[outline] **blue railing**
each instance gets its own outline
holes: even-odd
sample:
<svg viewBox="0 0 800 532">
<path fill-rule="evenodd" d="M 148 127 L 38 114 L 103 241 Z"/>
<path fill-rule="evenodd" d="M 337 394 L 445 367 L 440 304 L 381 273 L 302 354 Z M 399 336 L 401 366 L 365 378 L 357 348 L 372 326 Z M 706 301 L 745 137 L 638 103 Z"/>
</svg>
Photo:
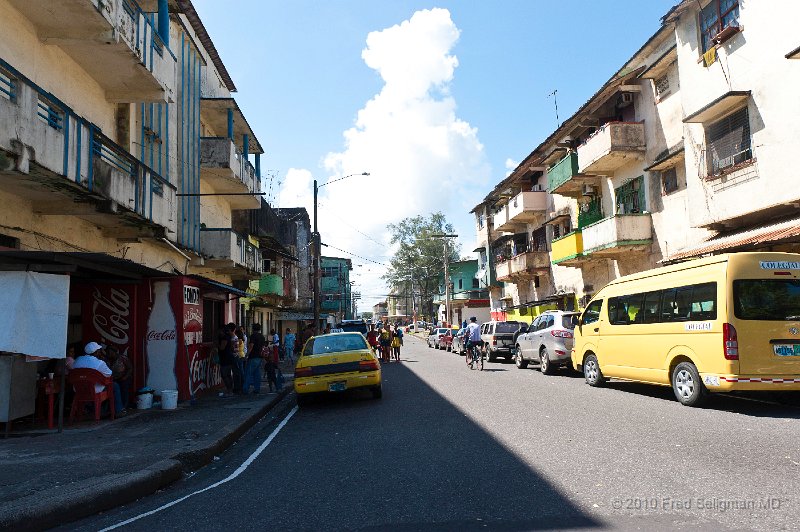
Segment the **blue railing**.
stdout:
<svg viewBox="0 0 800 532">
<path fill-rule="evenodd" d="M 42 153 L 37 162 L 52 171 L 58 173 L 82 186 L 91 192 L 107 195 L 107 191 L 97 191 L 94 181 L 95 160 L 110 166 L 133 181 L 133 198 L 108 197 L 124 206 L 133 203 L 132 210 L 148 220 L 160 224 L 153 217 L 153 206 L 154 196 L 163 196 L 168 188 L 176 192 L 176 187 L 101 132 L 100 128 L 75 112 L 58 98 L 40 87 L 0 58 L 0 80 L 5 80 L 1 87 L 12 87 L 15 97 L 12 101 L 17 107 L 18 120 L 37 120 L 37 116 L 54 130 L 51 134 L 63 136 L 62 149 L 63 164 L 53 163 L 58 160 L 59 153 L 51 151 Z M 31 112 L 16 101 L 30 101 L 37 98 L 36 116 L 24 115 Z M 31 90 L 31 98 L 16 98 L 21 92 Z"/>
<path fill-rule="evenodd" d="M 144 66 L 151 72 L 153 71 L 154 51 L 162 58 L 165 50 L 175 59 L 174 55 L 164 43 L 155 26 L 155 13 L 150 13 L 144 12 L 135 0 L 122 0 L 122 6 L 125 13 L 131 20 L 132 27 L 135 29 L 134 40 L 134 47 L 136 52 L 140 54 Z"/>
<path fill-rule="evenodd" d="M 16 97 L 15 85 L 13 79 L 2 70 L 0 70 L 0 91 L 8 97 L 11 101 L 15 101 Z"/>
</svg>

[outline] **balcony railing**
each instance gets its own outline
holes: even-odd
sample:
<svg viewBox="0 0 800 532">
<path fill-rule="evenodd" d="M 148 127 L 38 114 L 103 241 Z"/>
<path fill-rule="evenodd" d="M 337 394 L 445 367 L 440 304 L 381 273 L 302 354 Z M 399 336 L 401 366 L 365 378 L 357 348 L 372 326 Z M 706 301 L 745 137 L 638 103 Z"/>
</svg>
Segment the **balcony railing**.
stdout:
<svg viewBox="0 0 800 532">
<path fill-rule="evenodd" d="M 651 217 L 649 213 L 643 214 L 619 214 L 599 221 L 582 229 L 584 254 L 591 258 L 616 258 L 633 253 L 649 251 L 652 241 L 652 228 Z"/>
<path fill-rule="evenodd" d="M 259 281 L 258 291 L 259 295 L 269 295 L 284 296 L 284 285 L 282 276 L 270 273 L 262 276 Z"/>
<path fill-rule="evenodd" d="M 494 212 L 492 218 L 492 227 L 494 231 L 502 231 L 501 227 L 505 226 L 508 221 L 508 209 L 506 205 L 504 205 Z"/>
<path fill-rule="evenodd" d="M 218 272 L 229 274 L 235 278 L 246 278 L 254 276 L 260 277 L 262 272 L 262 264 L 260 250 L 245 237 L 238 234 L 229 228 L 202 228 L 200 235 L 200 246 L 201 252 L 206 258 L 206 263 L 214 267 Z"/>
<path fill-rule="evenodd" d="M 200 155 L 201 177 L 211 185 L 217 193 L 251 194 L 260 191 L 260 180 L 256 175 L 252 164 L 245 158 L 232 140 L 226 137 L 202 137 Z M 242 195 L 238 196 L 226 196 L 233 209 L 257 209 L 260 205 L 260 197 L 252 195 Z"/>
<path fill-rule="evenodd" d="M 579 198 L 587 193 L 586 187 L 587 185 L 596 187 L 601 179 L 595 175 L 582 173 L 579 169 L 579 153 L 572 151 L 548 170 L 548 191 L 552 194 L 556 194 L 568 197 Z"/>
<path fill-rule="evenodd" d="M 173 97 L 175 82 L 175 57 L 161 39 L 151 18 L 152 14 L 144 12 L 135 0 L 73 0 L 69 2 L 54 2 L 50 0 L 9 0 L 36 29 L 37 37 L 44 43 L 58 46 L 87 72 L 91 78 L 103 88 L 109 100 L 120 102 L 144 102 L 167 101 Z"/>
<path fill-rule="evenodd" d="M 646 147 L 645 142 L 644 124 L 639 122 L 609 122 L 600 128 L 582 144 L 577 149 L 580 172 L 607 175 L 611 174 L 620 167 L 634 160 L 643 158 Z"/>
<path fill-rule="evenodd" d="M 497 280 L 506 281 L 518 279 L 530 279 L 536 276 L 549 272 L 550 268 L 550 254 L 545 250 L 537 250 L 521 253 L 509 258 L 497 264 L 496 269 Z"/>
<path fill-rule="evenodd" d="M 52 94 L 39 87 L 0 59 L 0 89 L 4 89 L 0 95 L 0 149 L 6 151 L 15 161 L 14 171 L 31 176 L 28 180 L 17 179 L 9 185 L 9 190 L 18 195 L 35 200 L 34 209 L 43 214 L 73 214 L 77 216 L 89 216 L 99 227 L 119 227 L 119 215 L 129 219 L 128 226 L 142 227 L 142 236 L 160 236 L 176 232 L 176 188 L 156 172 L 138 160 L 125 149 L 103 134 L 97 126 L 76 113 Z M 53 201 L 40 201 L 43 191 L 49 191 Z"/>
<path fill-rule="evenodd" d="M 583 253 L 584 248 L 582 234 L 581 230 L 577 230 L 551 242 L 551 259 L 552 263 L 566 266 L 572 266 L 577 265 L 584 260 Z"/>
<path fill-rule="evenodd" d="M 536 217 L 546 211 L 547 207 L 547 192 L 543 190 L 538 191 L 524 191 L 514 196 L 504 208 L 505 214 L 503 223 L 499 225 L 495 224 L 497 230 L 512 232 L 517 226 L 526 224 L 535 221 Z"/>
</svg>

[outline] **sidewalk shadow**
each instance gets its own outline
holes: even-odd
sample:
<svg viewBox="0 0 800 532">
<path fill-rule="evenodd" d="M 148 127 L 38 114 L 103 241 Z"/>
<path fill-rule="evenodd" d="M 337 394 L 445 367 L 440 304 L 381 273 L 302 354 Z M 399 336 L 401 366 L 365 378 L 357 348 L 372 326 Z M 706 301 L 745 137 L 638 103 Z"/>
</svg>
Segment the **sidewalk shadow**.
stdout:
<svg viewBox="0 0 800 532">
<path fill-rule="evenodd" d="M 307 528 L 422 530 L 517 530 L 603 527 L 603 523 L 580 510 L 552 484 L 477 424 L 456 405 L 447 400 L 403 364 L 384 367 L 384 399 L 374 400 L 366 393 L 347 396 L 323 396 L 308 407 L 301 408 L 291 428 L 294 455 L 302 459 L 304 473 L 288 479 L 281 489 L 287 493 L 304 493 L 304 506 L 316 509 L 305 515 Z M 278 529 L 297 525 L 288 506 L 277 504 L 271 517 L 271 524 Z M 358 485 L 366 500 L 344 496 L 344 485 Z M 316 522 L 317 516 L 334 515 L 338 516 L 335 523 Z"/>
</svg>

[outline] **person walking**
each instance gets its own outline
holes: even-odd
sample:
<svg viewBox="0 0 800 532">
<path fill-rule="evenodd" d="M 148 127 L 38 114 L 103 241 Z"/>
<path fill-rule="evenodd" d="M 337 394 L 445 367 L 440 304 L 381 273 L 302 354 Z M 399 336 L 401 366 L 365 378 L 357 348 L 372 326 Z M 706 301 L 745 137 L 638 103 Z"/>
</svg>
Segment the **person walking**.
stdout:
<svg viewBox="0 0 800 532">
<path fill-rule="evenodd" d="M 383 362 L 390 362 L 390 354 L 392 338 L 392 334 L 387 323 L 381 331 L 379 336 L 379 340 L 381 351 L 381 358 Z"/>
<path fill-rule="evenodd" d="M 402 343 L 402 333 L 397 325 L 392 332 L 392 341 L 391 345 L 393 358 L 398 362 L 400 361 L 400 350 Z"/>
<path fill-rule="evenodd" d="M 294 354 L 296 339 L 295 335 L 292 332 L 291 328 L 287 328 L 284 337 L 284 346 L 285 358 L 287 359 L 291 366 L 294 366 Z"/>
<path fill-rule="evenodd" d="M 255 323 L 252 327 L 252 333 L 248 339 L 247 364 L 243 389 L 243 394 L 248 394 L 252 384 L 254 395 L 259 395 L 261 386 L 261 367 L 263 362 L 262 353 L 266 340 L 261 331 L 261 324 Z"/>
<path fill-rule="evenodd" d="M 235 361 L 233 337 L 235 337 L 233 330 L 229 324 L 224 326 L 219 336 L 217 348 L 221 375 L 226 391 L 219 394 L 220 397 L 229 397 L 233 395 L 234 391 L 234 373 Z"/>
<path fill-rule="evenodd" d="M 236 336 L 236 353 L 236 364 L 240 377 L 240 382 L 236 392 L 239 393 L 244 393 L 243 388 L 244 381 L 246 378 L 247 354 L 247 338 L 242 326 L 235 326 L 234 332 Z"/>
</svg>

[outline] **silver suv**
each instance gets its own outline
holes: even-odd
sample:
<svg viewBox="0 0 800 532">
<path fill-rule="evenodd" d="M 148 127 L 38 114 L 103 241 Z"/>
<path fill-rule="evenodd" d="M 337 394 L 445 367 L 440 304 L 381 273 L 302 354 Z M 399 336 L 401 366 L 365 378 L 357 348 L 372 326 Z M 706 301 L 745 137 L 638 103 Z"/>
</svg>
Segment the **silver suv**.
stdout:
<svg viewBox="0 0 800 532">
<path fill-rule="evenodd" d="M 514 357 L 517 367 L 524 370 L 530 362 L 539 363 L 542 374 L 552 374 L 556 366 L 570 365 L 570 358 L 574 340 L 572 335 L 580 313 L 556 310 L 543 312 L 530 326 L 527 332 L 522 334 L 517 338 Z"/>
</svg>

